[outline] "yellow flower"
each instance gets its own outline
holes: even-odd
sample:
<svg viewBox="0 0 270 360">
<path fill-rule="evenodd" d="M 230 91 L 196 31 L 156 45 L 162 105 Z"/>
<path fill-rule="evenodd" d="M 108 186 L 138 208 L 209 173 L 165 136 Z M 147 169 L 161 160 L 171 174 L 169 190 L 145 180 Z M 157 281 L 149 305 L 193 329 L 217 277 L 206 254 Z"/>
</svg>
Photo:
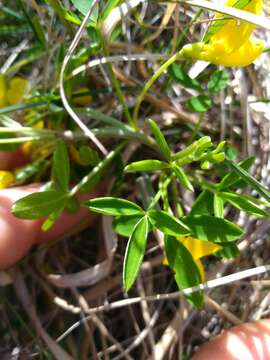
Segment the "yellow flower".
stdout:
<svg viewBox="0 0 270 360">
<path fill-rule="evenodd" d="M 191 254 L 195 263 L 199 269 L 202 280 L 203 281 L 205 281 L 205 273 L 200 259 L 205 256 L 211 255 L 222 249 L 222 247 L 214 243 L 207 241 L 198 239 L 190 236 L 185 236 L 187 237 L 182 237 L 178 238 L 178 239 L 186 248 Z M 165 258 L 163 262 L 164 265 L 168 265 L 168 262 L 166 258 Z"/>
<path fill-rule="evenodd" d="M 4 76 L 0 74 L 0 108 L 5 107 L 7 102 L 6 97 L 7 89 L 6 82 Z"/>
<path fill-rule="evenodd" d="M 254 29 L 254 25 L 237 19 L 231 19 L 226 21 L 226 23 L 212 35 L 208 43 L 201 42 L 184 46 L 183 51 L 183 55 L 188 58 L 207 61 L 217 65 L 232 66 L 246 66 L 252 63 L 262 52 L 265 46 L 263 41 L 252 38 L 252 33 Z M 261 14 L 263 1 L 261 0 L 251 0 L 250 2 L 243 10 L 257 15 Z M 236 4 L 237 0 L 228 0 L 225 5 L 233 7 Z M 217 14 L 216 19 L 224 17 L 223 15 Z"/>
<path fill-rule="evenodd" d="M 21 77 L 15 77 L 7 84 L 6 80 L 4 76 L 0 74 L 0 108 L 1 108 L 19 103 L 22 101 L 27 89 L 28 85 L 28 81 L 24 79 Z"/>
<path fill-rule="evenodd" d="M 7 171 L 0 171 L 0 189 L 2 189 L 6 188 L 15 181 L 15 177 L 14 176 L 11 172 Z"/>
<path fill-rule="evenodd" d="M 7 100 L 10 105 L 13 105 L 21 102 L 22 101 L 28 86 L 28 81 L 20 77 L 15 77 L 10 81 L 9 86 L 9 88 L 7 92 Z"/>
</svg>

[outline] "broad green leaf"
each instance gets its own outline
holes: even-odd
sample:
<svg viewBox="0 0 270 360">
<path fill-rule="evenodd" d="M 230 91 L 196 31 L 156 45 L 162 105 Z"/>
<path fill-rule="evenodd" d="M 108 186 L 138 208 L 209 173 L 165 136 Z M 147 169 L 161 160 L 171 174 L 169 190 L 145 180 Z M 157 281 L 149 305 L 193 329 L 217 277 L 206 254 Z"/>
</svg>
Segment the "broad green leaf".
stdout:
<svg viewBox="0 0 270 360">
<path fill-rule="evenodd" d="M 133 231 L 129 239 L 126 250 L 124 259 L 123 276 L 123 285 L 125 290 L 128 291 L 132 286 L 138 274 L 143 258 L 145 251 L 147 241 L 148 231 L 148 220 L 147 216 L 143 216 L 135 226 Z"/>
<path fill-rule="evenodd" d="M 125 167 L 124 171 L 129 172 L 143 172 L 163 170 L 169 167 L 168 163 L 157 160 L 144 160 L 140 161 L 134 162 Z"/>
<path fill-rule="evenodd" d="M 178 286 L 181 290 L 195 286 L 201 284 L 201 277 L 200 272 L 194 261 L 192 256 L 185 246 L 173 236 L 165 236 L 165 251 L 167 260 L 170 267 L 175 273 L 175 278 Z M 188 300 L 192 304 L 197 307 L 201 306 L 203 302 L 203 292 L 199 291 L 186 296 Z"/>
<path fill-rule="evenodd" d="M 222 258 L 226 258 L 231 259 L 229 258 L 234 258 L 240 255 L 240 252 L 238 248 L 236 243 L 231 242 L 229 243 L 222 243 L 220 244 L 223 248 L 214 254 L 214 255 L 219 257 Z"/>
<path fill-rule="evenodd" d="M 205 190 L 201 192 L 194 202 L 192 207 L 190 213 L 191 216 L 196 215 L 213 215 L 213 193 L 209 191 Z"/>
<path fill-rule="evenodd" d="M 57 142 L 57 146 L 53 156 L 53 164 L 52 168 L 53 180 L 54 180 L 56 184 L 61 190 L 66 191 L 68 190 L 70 177 L 70 165 L 68 153 L 64 141 L 60 140 Z"/>
<path fill-rule="evenodd" d="M 228 174 L 223 177 L 221 181 L 218 185 L 218 189 L 221 190 L 225 189 L 235 184 L 240 178 L 240 176 L 235 172 L 229 172 Z M 252 156 L 238 163 L 238 166 L 245 170 L 249 170 L 250 168 L 253 164 L 255 160 L 255 158 L 256 157 Z"/>
<path fill-rule="evenodd" d="M 212 103 L 212 101 L 210 97 L 206 95 L 200 95 L 196 96 L 190 97 L 187 103 L 187 107 L 189 111 L 194 112 L 198 112 L 200 113 L 208 111 L 211 107 Z"/>
<path fill-rule="evenodd" d="M 149 218 L 151 223 L 157 228 L 167 235 L 178 236 L 186 235 L 190 234 L 190 230 L 188 226 L 184 224 L 178 219 L 172 215 L 169 214 L 164 211 L 156 210 L 153 209 L 148 211 Z"/>
<path fill-rule="evenodd" d="M 209 81 L 207 85 L 208 90 L 213 93 L 216 93 L 222 90 L 227 86 L 229 78 L 229 75 L 227 70 L 223 69 L 224 70 L 217 70 L 211 74 Z"/>
<path fill-rule="evenodd" d="M 213 201 L 214 209 L 214 213 L 215 217 L 223 218 L 223 215 L 224 205 L 222 197 L 217 193 L 215 193 L 214 196 L 214 203 Z"/>
<path fill-rule="evenodd" d="M 124 199 L 121 199 L 113 197 L 106 197 L 102 198 L 98 198 L 90 200 L 88 200 L 85 204 L 91 211 L 96 212 L 102 214 L 114 216 L 129 215 L 141 215 L 145 214 L 141 207 L 134 203 Z"/>
<path fill-rule="evenodd" d="M 229 192 L 220 192 L 219 195 L 223 200 L 228 202 L 238 209 L 246 212 L 252 215 L 254 215 L 258 217 L 269 217 L 270 215 L 270 214 L 269 214 L 254 203 L 253 198 L 248 196 L 238 194 Z"/>
<path fill-rule="evenodd" d="M 173 168 L 173 170 L 180 183 L 187 189 L 190 191 L 194 192 L 194 189 L 188 177 L 184 171 L 180 166 L 174 165 Z"/>
<path fill-rule="evenodd" d="M 23 219 L 36 219 L 42 217 L 48 216 L 55 211 L 56 211 L 65 206 L 68 198 L 66 193 L 55 191 L 45 191 L 43 192 L 39 192 L 33 193 L 25 197 L 20 199 L 13 204 L 12 209 L 12 213 L 17 217 Z"/>
<path fill-rule="evenodd" d="M 205 240 L 214 242 L 218 243 L 234 241 L 238 239 L 242 236 L 243 232 L 241 228 L 230 221 L 212 216 L 204 215 L 197 215 L 193 216 L 189 216 L 181 218 L 182 222 L 188 226 L 191 230 L 191 234 L 197 238 L 201 240 Z"/>
<path fill-rule="evenodd" d="M 125 216 L 121 216 L 114 218 L 113 223 L 113 228 L 116 233 L 123 236 L 128 237 L 130 236 L 135 226 L 139 221 L 141 219 L 142 215 L 140 215 L 134 214 L 136 215 Z"/>
<path fill-rule="evenodd" d="M 227 164 L 244 180 L 254 189 L 268 201 L 270 201 L 270 193 L 268 189 L 267 189 L 262 185 L 261 185 L 259 181 L 258 181 L 246 171 L 243 168 L 229 160 L 225 160 L 226 164 Z"/>
<path fill-rule="evenodd" d="M 162 132 L 157 125 L 153 120 L 149 119 L 148 122 L 150 126 L 152 132 L 158 145 L 161 152 L 165 159 L 165 160 L 169 161 L 171 158 L 171 153 L 168 145 Z"/>
<path fill-rule="evenodd" d="M 190 78 L 186 71 L 185 71 L 183 66 L 176 64 L 172 64 L 168 69 L 168 71 L 170 75 L 174 80 L 182 85 L 186 88 L 191 88 L 200 91 L 202 90 L 200 83 L 195 79 Z"/>
</svg>

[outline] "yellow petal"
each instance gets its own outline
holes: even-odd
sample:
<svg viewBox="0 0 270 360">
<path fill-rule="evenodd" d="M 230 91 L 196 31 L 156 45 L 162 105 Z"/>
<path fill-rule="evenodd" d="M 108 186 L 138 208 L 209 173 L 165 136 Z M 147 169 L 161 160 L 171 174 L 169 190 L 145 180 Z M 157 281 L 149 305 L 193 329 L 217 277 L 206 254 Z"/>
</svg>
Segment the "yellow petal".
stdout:
<svg viewBox="0 0 270 360">
<path fill-rule="evenodd" d="M 185 237 L 182 237 L 179 239 L 182 243 L 189 251 L 192 255 L 195 260 L 199 259 L 202 257 L 213 254 L 218 251 L 222 249 L 222 247 L 218 245 L 208 241 L 202 240 L 189 236 Z"/>
<path fill-rule="evenodd" d="M 248 40 L 252 33 L 255 27 L 254 25 L 237 19 L 232 19 L 227 21 L 225 25 L 221 27 L 219 31 L 212 36 L 209 43 L 217 45 L 221 49 L 223 54 L 229 54 L 233 52 L 239 48 L 244 43 Z M 262 13 L 262 7 L 263 3 L 262 0 L 251 0 L 249 4 L 244 8 L 242 10 L 258 15 Z M 229 0 L 224 4 L 233 7 L 237 0 Z M 224 14 L 218 14 L 215 18 L 224 18 Z"/>
<path fill-rule="evenodd" d="M 185 58 L 196 60 L 201 60 L 213 63 L 213 64 L 233 67 L 234 66 L 246 66 L 252 63 L 256 58 L 260 56 L 263 51 L 265 47 L 265 42 L 258 40 L 249 39 L 238 49 L 233 52 L 229 54 L 224 53 L 224 49 L 220 47 L 220 43 L 212 44 L 205 44 L 201 42 L 192 44 L 185 45 L 183 48 L 183 54 Z"/>
<path fill-rule="evenodd" d="M 5 78 L 4 76 L 0 74 L 0 108 L 2 108 L 6 106 L 7 105 L 7 101 L 6 94 L 7 90 Z"/>
<path fill-rule="evenodd" d="M 264 42 L 259 40 L 255 41 L 250 39 L 241 46 L 241 47 L 230 54 L 223 54 L 223 55 L 211 60 L 211 62 L 218 65 L 229 66 L 231 67 L 236 66 L 246 66 L 250 64 L 260 56 L 263 51 L 265 47 L 265 43 Z"/>
<path fill-rule="evenodd" d="M 6 188 L 15 181 L 15 177 L 14 176 L 11 172 L 7 171 L 0 171 L 0 189 L 2 189 Z"/>
<path fill-rule="evenodd" d="M 13 105 L 21 102 L 24 96 L 28 86 L 28 81 L 20 77 L 14 77 L 10 82 L 8 91 L 7 92 L 7 99 L 10 105 Z"/>
<path fill-rule="evenodd" d="M 33 150 L 33 143 L 32 141 L 28 141 L 24 143 L 23 142 L 22 148 L 22 152 L 26 155 L 30 155 Z"/>
<path fill-rule="evenodd" d="M 163 265 L 168 266 L 169 265 L 167 257 L 165 257 L 162 262 Z"/>
</svg>

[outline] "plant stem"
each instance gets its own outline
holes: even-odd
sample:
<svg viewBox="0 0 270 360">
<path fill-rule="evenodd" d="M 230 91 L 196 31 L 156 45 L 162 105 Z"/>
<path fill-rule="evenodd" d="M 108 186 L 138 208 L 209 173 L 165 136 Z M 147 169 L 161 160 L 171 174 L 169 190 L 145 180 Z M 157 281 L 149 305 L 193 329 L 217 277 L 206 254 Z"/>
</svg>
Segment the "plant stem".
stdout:
<svg viewBox="0 0 270 360">
<path fill-rule="evenodd" d="M 155 81 L 159 78 L 166 69 L 176 61 L 182 59 L 184 59 L 183 58 L 182 48 L 181 50 L 168 59 L 165 63 L 160 66 L 160 67 L 147 82 L 139 95 L 136 103 L 135 106 L 133 114 L 133 122 L 137 124 L 138 115 L 140 107 L 141 104 L 146 94 L 152 86 Z"/>
<path fill-rule="evenodd" d="M 150 204 L 148 208 L 148 210 L 152 209 L 156 204 L 159 200 L 162 195 L 162 191 L 163 192 L 165 188 L 167 188 L 170 183 L 172 180 L 172 175 L 164 182 L 163 187 L 163 188 L 159 190 L 156 194 L 154 198 Z"/>
</svg>

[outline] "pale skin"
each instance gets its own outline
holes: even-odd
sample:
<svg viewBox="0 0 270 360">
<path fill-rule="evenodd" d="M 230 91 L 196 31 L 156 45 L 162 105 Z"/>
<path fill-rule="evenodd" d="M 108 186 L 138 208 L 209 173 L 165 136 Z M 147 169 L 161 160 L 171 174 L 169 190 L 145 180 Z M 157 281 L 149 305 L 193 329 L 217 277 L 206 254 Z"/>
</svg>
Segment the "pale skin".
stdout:
<svg viewBox="0 0 270 360">
<path fill-rule="evenodd" d="M 13 266 L 25 256 L 30 250 L 33 245 L 47 242 L 75 229 L 76 225 L 80 224 L 79 229 L 84 228 L 93 224 L 95 217 L 83 206 L 77 214 L 62 214 L 52 229 L 45 233 L 41 229 L 42 220 L 22 220 L 13 216 L 10 210 L 13 203 L 20 198 L 25 196 L 33 192 L 39 191 L 41 184 L 32 184 L 30 185 L 0 190 L 0 270 L 5 270 Z M 192 358 L 191 360 L 270 360 L 270 320 L 265 319 L 251 323 L 247 323 L 231 328 L 202 346 Z M 20 153 L 16 152 L 12 153 L 0 153 L 0 158 L 1 170 L 9 170 L 25 162 L 25 158 L 20 158 Z M 79 196 L 81 202 L 100 195 L 105 191 L 105 184 L 90 193 Z"/>
</svg>

